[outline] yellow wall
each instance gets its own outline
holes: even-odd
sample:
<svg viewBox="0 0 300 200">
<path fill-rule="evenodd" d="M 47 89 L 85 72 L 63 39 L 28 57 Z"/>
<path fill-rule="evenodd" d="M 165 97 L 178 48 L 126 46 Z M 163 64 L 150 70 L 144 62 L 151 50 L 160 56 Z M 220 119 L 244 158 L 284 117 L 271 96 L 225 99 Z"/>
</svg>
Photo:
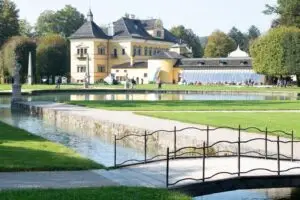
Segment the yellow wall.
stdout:
<svg viewBox="0 0 300 200">
<path fill-rule="evenodd" d="M 72 82 L 77 82 L 77 80 L 83 80 L 85 76 L 85 73 L 77 73 L 77 65 L 87 65 L 87 59 L 81 59 L 81 60 L 77 58 L 77 48 L 80 46 L 88 48 L 88 53 L 90 57 L 89 67 L 90 71 L 90 82 L 93 83 L 97 82 L 98 80 L 106 78 L 111 72 L 112 66 L 119 65 L 124 63 L 137 62 L 146 62 L 152 56 L 149 56 L 149 48 L 152 48 L 152 55 L 154 55 L 154 49 L 168 49 L 174 44 L 167 42 L 144 40 L 135 39 L 119 40 L 113 40 L 91 39 L 78 39 L 74 40 L 71 40 L 71 72 Z M 144 73 L 147 73 L 147 69 L 140 70 L 138 69 L 133 69 L 138 71 L 136 72 L 132 72 L 133 76 L 137 77 L 144 78 Z M 137 55 L 133 57 L 134 47 L 141 47 L 141 55 Z M 106 47 L 106 54 L 101 56 L 98 52 L 99 47 Z M 102 73 L 98 71 L 98 66 L 104 66 L 106 70 Z M 117 57 L 112 56 L 115 48 L 117 49 Z M 144 50 L 146 46 L 148 49 L 148 54 L 146 57 Z M 122 49 L 125 49 L 126 54 L 122 56 Z M 163 78 L 169 81 L 170 78 Z M 168 75 L 162 75 L 165 77 Z M 131 71 L 132 69 L 128 69 Z M 165 62 L 168 63 L 168 61 Z M 170 71 L 170 69 L 167 70 Z"/>
<path fill-rule="evenodd" d="M 152 59 L 148 61 L 148 67 L 150 71 L 152 67 L 152 69 L 155 68 L 160 68 L 160 72 L 159 75 L 160 81 L 162 81 L 164 83 L 173 83 L 174 78 L 177 78 L 175 77 L 174 76 L 174 67 L 173 67 L 176 61 L 175 59 L 158 59 L 156 60 Z M 175 80 L 176 82 L 176 79 Z"/>
</svg>

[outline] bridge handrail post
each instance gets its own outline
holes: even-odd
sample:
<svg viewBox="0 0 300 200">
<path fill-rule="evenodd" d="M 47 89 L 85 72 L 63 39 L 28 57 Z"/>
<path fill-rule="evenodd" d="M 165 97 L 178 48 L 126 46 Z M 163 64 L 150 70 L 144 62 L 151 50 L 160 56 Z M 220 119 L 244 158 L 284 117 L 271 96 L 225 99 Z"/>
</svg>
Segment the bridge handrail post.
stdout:
<svg viewBox="0 0 300 200">
<path fill-rule="evenodd" d="M 170 187 L 169 186 L 169 155 L 170 151 L 169 150 L 169 146 L 167 149 L 167 159 L 166 174 L 166 188 Z"/>
<path fill-rule="evenodd" d="M 144 163 L 147 163 L 147 131 L 145 131 L 144 136 Z"/>
<path fill-rule="evenodd" d="M 114 138 L 114 167 L 116 167 L 117 163 L 116 165 L 116 160 L 117 154 L 116 156 L 117 152 L 117 137 L 115 133 Z"/>
<path fill-rule="evenodd" d="M 265 159 L 269 158 L 268 157 L 268 129 L 266 126 L 265 135 Z"/>
<path fill-rule="evenodd" d="M 203 162 L 202 166 L 203 164 L 202 169 L 202 182 L 205 182 L 205 165 L 206 151 L 206 144 L 204 141 L 203 146 Z"/>
<path fill-rule="evenodd" d="M 209 134 L 210 136 L 209 128 L 210 128 L 208 124 L 207 129 L 207 138 L 206 145 L 209 146 L 209 138 L 210 140 Z"/>
<path fill-rule="evenodd" d="M 292 131 L 291 136 L 292 134 L 291 139 L 291 160 L 293 163 L 294 159 L 294 131 Z"/>
<path fill-rule="evenodd" d="M 177 151 L 176 153 L 177 149 L 177 128 L 175 125 L 174 130 L 174 159 L 176 159 L 176 157 Z"/>
<path fill-rule="evenodd" d="M 241 169 L 241 127 L 239 124 L 238 137 L 238 177 L 240 177 Z"/>
<path fill-rule="evenodd" d="M 278 170 L 278 174 L 279 176 L 281 171 L 280 170 L 280 138 L 281 137 L 277 136 L 277 164 Z"/>
</svg>

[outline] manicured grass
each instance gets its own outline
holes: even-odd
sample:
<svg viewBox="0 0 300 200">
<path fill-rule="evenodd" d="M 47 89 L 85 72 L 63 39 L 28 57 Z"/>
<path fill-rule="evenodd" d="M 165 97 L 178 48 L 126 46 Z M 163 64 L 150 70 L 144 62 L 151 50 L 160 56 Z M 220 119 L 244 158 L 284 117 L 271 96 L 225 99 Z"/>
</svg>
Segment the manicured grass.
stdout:
<svg viewBox="0 0 300 200">
<path fill-rule="evenodd" d="M 238 92 L 292 92 L 300 93 L 300 88 L 296 87 L 279 88 L 277 87 L 258 87 L 236 86 L 206 86 L 184 85 L 180 85 L 164 84 L 161 90 L 176 91 L 178 90 L 183 91 L 215 91 Z M 34 85 L 30 86 L 26 84 L 22 85 L 22 89 L 27 90 L 54 90 L 56 85 Z M 123 85 L 119 85 L 113 86 L 101 84 L 96 84 L 94 85 L 90 85 L 90 89 L 123 89 L 124 87 Z M 134 89 L 141 90 L 157 90 L 157 84 L 147 84 L 145 85 L 137 85 Z M 69 84 L 67 85 L 61 85 L 61 89 L 83 89 L 83 84 Z M 11 85 L 7 84 L 0 84 L 0 91 L 11 90 Z"/>
<path fill-rule="evenodd" d="M 23 130 L 15 128 L 1 122 L 0 123 L 0 172 L 23 171 L 42 171 L 65 170 L 76 170 L 99 169 L 104 167 L 90 160 L 81 157 L 73 151 L 62 145 L 51 142 L 39 137 L 33 135 Z"/>
<path fill-rule="evenodd" d="M 191 200 L 192 198 L 188 196 L 178 193 L 172 192 L 162 189 L 137 188 L 117 187 L 109 187 L 107 188 L 88 188 L 84 189 L 52 190 L 31 190 L 9 191 L 4 191 L 0 192 L 0 200 L 18 200 L 20 199 L 25 200 L 35 200 L 39 199 L 48 200 L 101 200 Z"/>
<path fill-rule="evenodd" d="M 75 105 L 79 105 L 88 107 L 93 108 L 97 108 L 109 110 L 130 111 L 193 111 L 198 111 L 205 110 L 203 111 L 216 110 L 300 110 L 300 101 L 72 101 L 70 102 L 66 102 Z"/>
<path fill-rule="evenodd" d="M 169 119 L 184 122 L 196 124 L 208 125 L 215 126 L 225 126 L 236 127 L 236 128 L 240 125 L 245 128 L 250 127 L 257 127 L 264 130 L 267 126 L 269 130 L 282 130 L 290 133 L 293 129 L 296 137 L 300 138 L 300 113 L 282 113 L 278 112 L 274 113 L 223 113 L 219 112 L 213 113 L 195 113 L 181 112 L 177 113 L 165 112 L 138 112 L 137 114 L 143 115 L 165 119 Z"/>
</svg>

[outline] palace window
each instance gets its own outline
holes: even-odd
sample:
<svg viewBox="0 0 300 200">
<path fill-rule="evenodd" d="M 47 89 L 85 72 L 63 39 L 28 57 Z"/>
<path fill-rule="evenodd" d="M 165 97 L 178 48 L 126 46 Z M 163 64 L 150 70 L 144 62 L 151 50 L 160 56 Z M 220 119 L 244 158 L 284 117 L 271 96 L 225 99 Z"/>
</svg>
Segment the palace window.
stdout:
<svg viewBox="0 0 300 200">
<path fill-rule="evenodd" d="M 113 56 L 116 57 L 117 57 L 118 53 L 118 52 L 117 48 L 114 48 L 113 51 Z"/>
<path fill-rule="evenodd" d="M 147 56 L 148 56 L 148 48 L 146 46 L 144 49 L 144 55 Z"/>
<path fill-rule="evenodd" d="M 122 49 L 122 55 L 126 55 L 126 50 L 124 49 Z"/>
<path fill-rule="evenodd" d="M 136 56 L 137 54 L 137 47 L 135 45 L 133 48 L 133 56 Z"/>
<path fill-rule="evenodd" d="M 144 78 L 147 78 L 148 76 L 148 74 L 146 73 L 144 73 Z"/>
<path fill-rule="evenodd" d="M 138 47 L 137 51 L 137 55 L 141 56 L 141 54 L 142 48 L 140 47 Z"/>
<path fill-rule="evenodd" d="M 101 65 L 98 65 L 97 68 L 97 72 L 104 73 L 106 72 L 106 70 L 105 66 Z"/>
<path fill-rule="evenodd" d="M 78 65 L 77 68 L 77 72 L 80 73 L 85 73 L 86 71 L 86 66 L 84 65 Z"/>
<path fill-rule="evenodd" d="M 106 48 L 102 46 L 100 47 L 98 47 L 98 54 L 101 55 L 106 55 Z"/>
<path fill-rule="evenodd" d="M 87 53 L 87 48 L 78 48 L 77 50 L 77 54 L 80 55 L 88 54 Z"/>
<path fill-rule="evenodd" d="M 152 48 L 149 48 L 149 56 L 152 56 Z"/>
</svg>

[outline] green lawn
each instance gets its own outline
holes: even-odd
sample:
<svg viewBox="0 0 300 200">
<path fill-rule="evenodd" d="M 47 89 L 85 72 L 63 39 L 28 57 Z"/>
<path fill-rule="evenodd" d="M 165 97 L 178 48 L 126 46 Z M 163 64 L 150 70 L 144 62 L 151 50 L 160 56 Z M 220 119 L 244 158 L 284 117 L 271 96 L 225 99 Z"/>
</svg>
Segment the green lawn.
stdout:
<svg viewBox="0 0 300 200">
<path fill-rule="evenodd" d="M 223 113 L 219 112 L 215 113 L 198 113 L 182 112 L 178 113 L 164 112 L 138 112 L 137 114 L 166 119 L 169 119 L 184 122 L 196 124 L 208 125 L 215 126 L 226 126 L 235 127 L 237 128 L 240 124 L 242 128 L 253 127 L 257 127 L 264 130 L 267 126 L 269 130 L 282 130 L 288 132 L 294 131 L 296 137 L 300 138 L 300 113 L 282 113 L 278 112 L 274 113 Z"/>
<path fill-rule="evenodd" d="M 110 187 L 106 188 L 91 188 L 81 189 L 47 190 L 31 190 L 9 191 L 0 191 L 0 199 L 3 200 L 54 200 L 116 200 L 191 200 L 192 198 L 182 194 L 178 193 L 170 192 L 166 190 L 162 189 L 135 188 L 120 187 Z"/>
<path fill-rule="evenodd" d="M 279 88 L 278 87 L 266 88 L 249 87 L 243 86 L 209 86 L 179 85 L 165 84 L 162 86 L 162 90 L 177 91 L 175 90 L 194 91 L 216 91 L 239 92 L 293 92 L 300 93 L 300 88 L 295 87 Z M 35 85 L 29 86 L 25 83 L 22 87 L 22 89 L 31 90 L 53 90 L 55 89 L 55 85 Z M 123 85 L 112 86 L 101 84 L 97 84 L 95 85 L 91 85 L 90 88 L 95 89 L 123 89 Z M 141 90 L 157 90 L 157 85 L 155 84 L 147 84 L 145 85 L 138 85 L 134 88 L 136 89 Z M 61 85 L 61 89 L 83 89 L 83 84 L 75 85 L 77 84 L 71 84 L 69 85 Z M 11 90 L 11 85 L 5 84 L 0 84 L 0 91 L 9 90 Z"/>
<path fill-rule="evenodd" d="M 1 122 L 0 123 L 0 172 L 23 171 L 41 171 L 64 170 L 75 170 L 98 169 L 102 168 L 104 167 L 90 160 L 81 157 L 73 151 L 62 145 L 54 143 L 33 135 L 23 130 L 15 128 Z"/>
<path fill-rule="evenodd" d="M 300 101 L 72 101 L 70 102 L 66 102 L 75 105 L 79 105 L 93 108 L 97 108 L 109 110 L 130 111 L 177 111 L 175 110 L 184 111 L 198 111 L 205 110 L 203 111 L 212 110 L 300 110 Z"/>
</svg>

